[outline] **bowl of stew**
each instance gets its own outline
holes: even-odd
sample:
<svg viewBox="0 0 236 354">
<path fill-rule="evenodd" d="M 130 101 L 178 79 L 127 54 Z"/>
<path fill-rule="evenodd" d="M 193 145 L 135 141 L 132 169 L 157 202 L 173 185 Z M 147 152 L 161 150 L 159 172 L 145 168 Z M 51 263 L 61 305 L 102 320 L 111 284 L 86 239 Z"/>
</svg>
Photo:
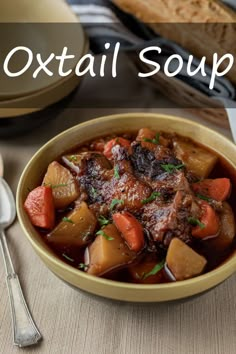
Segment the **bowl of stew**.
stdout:
<svg viewBox="0 0 236 354">
<path fill-rule="evenodd" d="M 236 269 L 235 213 L 236 187 L 236 147 L 230 140 L 200 124 L 173 116 L 145 113 L 133 113 L 102 117 L 78 125 L 62 133 L 44 145 L 32 158 L 23 172 L 17 189 L 17 208 L 19 220 L 26 236 L 41 259 L 54 274 L 70 285 L 90 293 L 117 300 L 140 302 L 156 302 L 173 300 L 191 296 L 212 288 L 232 275 Z"/>
</svg>

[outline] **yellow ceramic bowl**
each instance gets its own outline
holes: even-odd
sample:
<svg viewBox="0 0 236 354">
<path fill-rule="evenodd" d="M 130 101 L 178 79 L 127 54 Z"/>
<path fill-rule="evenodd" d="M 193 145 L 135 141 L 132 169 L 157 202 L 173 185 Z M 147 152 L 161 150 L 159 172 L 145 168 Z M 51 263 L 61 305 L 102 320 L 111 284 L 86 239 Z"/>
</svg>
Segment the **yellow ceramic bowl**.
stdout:
<svg viewBox="0 0 236 354">
<path fill-rule="evenodd" d="M 169 132 L 176 132 L 182 135 L 190 137 L 218 152 L 236 169 L 236 146 L 226 138 L 218 133 L 207 128 L 199 124 L 179 118 L 171 116 L 156 114 L 138 113 L 136 114 L 124 114 L 104 117 L 80 124 L 60 134 L 46 144 L 35 154 L 26 167 L 20 180 L 17 192 L 17 205 L 18 217 L 25 234 L 35 250 L 47 267 L 60 278 L 73 286 L 91 293 L 113 299 L 137 302 L 155 302 L 172 300 L 187 297 L 207 290 L 222 282 L 236 271 L 236 252 L 223 264 L 214 270 L 198 277 L 188 280 L 165 284 L 148 285 L 136 284 L 129 284 L 121 282 L 113 281 L 89 275 L 68 265 L 56 257 L 43 241 L 40 236 L 31 224 L 29 219 L 23 209 L 23 205 L 29 190 L 39 185 L 46 170 L 49 163 L 65 151 L 91 139 L 113 133 L 118 133 L 137 130 L 142 127 L 150 127 L 157 130 L 163 130 Z"/>
</svg>

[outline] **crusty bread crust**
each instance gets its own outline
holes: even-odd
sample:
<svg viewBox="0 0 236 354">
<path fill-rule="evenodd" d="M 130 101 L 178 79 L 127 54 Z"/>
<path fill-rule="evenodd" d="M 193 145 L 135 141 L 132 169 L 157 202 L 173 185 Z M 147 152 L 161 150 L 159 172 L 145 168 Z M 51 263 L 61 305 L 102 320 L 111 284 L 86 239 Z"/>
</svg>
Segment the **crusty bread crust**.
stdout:
<svg viewBox="0 0 236 354">
<path fill-rule="evenodd" d="M 213 53 L 218 53 L 219 57 L 223 56 L 226 53 L 231 53 L 236 59 L 236 48 L 235 44 L 236 32 L 236 13 L 217 0 L 113 0 L 114 3 L 124 11 L 133 15 L 143 22 L 148 23 L 151 28 L 157 33 L 177 43 L 199 58 L 206 56 L 208 64 L 212 64 Z M 227 75 L 230 80 L 236 84 L 236 63 Z M 189 23 L 193 23 L 190 28 Z M 226 63 L 222 66 L 226 68 Z"/>
<path fill-rule="evenodd" d="M 125 11 L 131 13 L 144 22 L 169 22 L 178 23 L 187 22 L 185 23 L 194 22 L 198 23 L 213 22 L 211 23 L 220 22 L 222 23 L 229 22 L 227 23 L 236 22 L 236 15 L 234 11 L 227 7 L 217 0 L 112 0 L 115 4 Z"/>
</svg>

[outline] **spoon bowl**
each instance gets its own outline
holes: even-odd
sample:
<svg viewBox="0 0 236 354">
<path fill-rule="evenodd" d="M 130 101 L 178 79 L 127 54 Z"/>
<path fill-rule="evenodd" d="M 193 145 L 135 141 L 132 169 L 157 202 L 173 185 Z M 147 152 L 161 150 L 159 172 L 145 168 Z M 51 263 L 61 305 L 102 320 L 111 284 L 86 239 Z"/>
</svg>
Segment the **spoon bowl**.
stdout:
<svg viewBox="0 0 236 354">
<path fill-rule="evenodd" d="M 0 225 L 0 229 L 5 229 L 10 226 L 13 222 L 16 216 L 16 210 L 14 197 L 12 192 L 6 181 L 1 177 L 0 178 Z M 1 170 L 1 165 L 0 168 Z"/>
<path fill-rule="evenodd" d="M 3 166 L 3 162 L 1 154 L 0 155 L 0 177 L 3 177 L 3 173 L 4 171 Z"/>
</svg>

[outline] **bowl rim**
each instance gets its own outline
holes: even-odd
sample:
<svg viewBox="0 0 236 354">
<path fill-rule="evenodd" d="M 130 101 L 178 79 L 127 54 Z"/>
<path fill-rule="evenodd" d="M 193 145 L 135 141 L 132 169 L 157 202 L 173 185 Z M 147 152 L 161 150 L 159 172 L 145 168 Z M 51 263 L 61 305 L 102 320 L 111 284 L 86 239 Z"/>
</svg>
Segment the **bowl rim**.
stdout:
<svg viewBox="0 0 236 354">
<path fill-rule="evenodd" d="M 33 161 L 44 152 L 44 150 L 52 146 L 64 136 L 78 130 L 81 127 L 88 127 L 94 123 L 105 122 L 112 120 L 143 117 L 144 116 L 148 118 L 167 118 L 170 120 L 186 124 L 193 127 L 199 127 L 207 131 L 222 140 L 222 139 L 234 149 L 236 150 L 236 145 L 228 138 L 222 134 L 197 122 L 188 119 L 173 115 L 158 113 L 141 112 L 137 112 L 114 114 L 100 117 L 80 123 L 58 134 L 42 146 L 31 158 L 25 167 L 18 183 L 16 197 L 16 204 L 18 220 L 24 233 L 38 254 L 42 254 L 46 259 L 54 265 L 85 280 L 94 282 L 95 284 L 133 290 L 139 290 L 146 289 L 158 291 L 163 289 L 175 290 L 182 287 L 182 286 L 191 287 L 192 284 L 196 285 L 207 281 L 213 277 L 223 273 L 230 274 L 223 279 L 225 279 L 236 271 L 236 250 L 220 265 L 214 269 L 206 273 L 190 279 L 168 283 L 154 284 L 147 284 L 129 283 L 107 279 L 88 274 L 62 261 L 55 255 L 42 248 L 40 244 L 32 237 L 23 220 L 23 216 L 24 210 L 21 204 L 21 193 L 23 188 L 25 176 Z M 236 169 L 236 164 L 226 156 L 220 152 L 220 155 Z"/>
</svg>

